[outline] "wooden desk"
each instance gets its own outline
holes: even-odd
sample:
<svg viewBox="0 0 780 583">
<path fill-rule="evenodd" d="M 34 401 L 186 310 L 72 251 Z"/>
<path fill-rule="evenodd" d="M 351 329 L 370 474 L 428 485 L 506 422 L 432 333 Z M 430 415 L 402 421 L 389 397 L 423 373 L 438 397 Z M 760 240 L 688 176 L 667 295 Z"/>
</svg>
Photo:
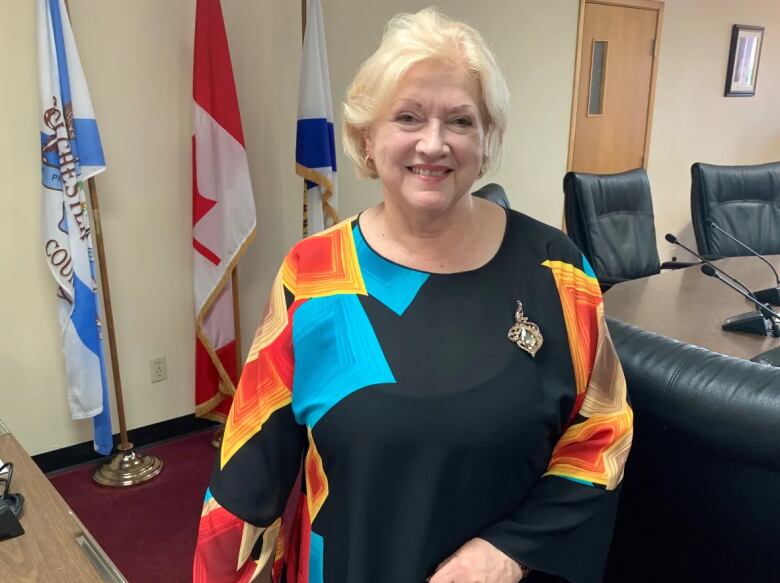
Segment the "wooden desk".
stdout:
<svg viewBox="0 0 780 583">
<path fill-rule="evenodd" d="M 0 581 L 17 583 L 38 582 L 76 583 L 127 582 L 66 504 L 64 500 L 22 447 L 10 433 L 0 434 L 0 458 L 4 461 L 12 461 L 15 466 L 10 489 L 14 493 L 21 492 L 25 498 L 24 511 L 20 520 L 26 534 L 16 538 L 0 541 Z"/>
<path fill-rule="evenodd" d="M 727 317 L 754 310 L 753 306 L 724 284 L 702 273 L 698 265 L 679 270 L 664 270 L 661 274 L 618 284 L 604 294 L 605 313 L 611 317 L 649 331 L 734 357 L 749 359 L 760 353 L 780 345 L 780 339 L 722 330 L 721 325 Z M 768 266 L 755 257 L 736 257 L 719 260 L 715 264 L 740 280 L 752 290 L 764 289 L 770 286 L 774 278 Z M 767 258 L 780 272 L 780 255 Z"/>
</svg>

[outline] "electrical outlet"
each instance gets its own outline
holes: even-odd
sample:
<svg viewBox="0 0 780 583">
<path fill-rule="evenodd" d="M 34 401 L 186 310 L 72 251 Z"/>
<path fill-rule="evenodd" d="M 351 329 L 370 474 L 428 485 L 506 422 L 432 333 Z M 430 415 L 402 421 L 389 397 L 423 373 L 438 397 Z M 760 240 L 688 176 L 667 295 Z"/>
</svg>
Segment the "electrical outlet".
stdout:
<svg viewBox="0 0 780 583">
<path fill-rule="evenodd" d="M 152 383 L 163 381 L 167 379 L 167 364 L 165 356 L 162 356 L 150 359 L 150 374 Z"/>
</svg>

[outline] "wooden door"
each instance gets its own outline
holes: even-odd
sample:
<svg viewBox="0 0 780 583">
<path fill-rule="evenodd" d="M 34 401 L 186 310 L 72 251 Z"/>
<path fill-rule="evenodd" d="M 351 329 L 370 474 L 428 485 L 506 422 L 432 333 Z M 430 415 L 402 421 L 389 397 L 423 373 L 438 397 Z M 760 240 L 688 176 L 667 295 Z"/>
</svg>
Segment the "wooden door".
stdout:
<svg viewBox="0 0 780 583">
<path fill-rule="evenodd" d="M 647 166 L 658 48 L 663 7 L 663 3 L 637 0 L 620 3 L 608 3 L 584 0 L 581 7 L 579 37 L 568 166 L 569 170 L 594 173 L 614 173 Z"/>
</svg>

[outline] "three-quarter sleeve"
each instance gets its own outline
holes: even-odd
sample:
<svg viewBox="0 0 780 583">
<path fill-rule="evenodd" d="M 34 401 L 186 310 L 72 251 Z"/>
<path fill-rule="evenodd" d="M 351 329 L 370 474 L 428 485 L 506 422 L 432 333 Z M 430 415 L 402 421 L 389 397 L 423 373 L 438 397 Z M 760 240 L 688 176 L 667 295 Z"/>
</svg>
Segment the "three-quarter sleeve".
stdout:
<svg viewBox="0 0 780 583">
<path fill-rule="evenodd" d="M 546 260 L 543 264 L 551 270 L 561 301 L 576 385 L 574 404 L 551 456 L 547 470 L 516 509 L 501 521 L 488 527 L 480 536 L 520 563 L 534 570 L 560 577 L 573 583 L 600 583 L 612 535 L 624 465 L 631 445 L 633 417 L 628 401 L 625 380 L 605 322 L 601 293 L 595 275 L 583 257 L 573 263 Z"/>
<path fill-rule="evenodd" d="M 306 444 L 306 428 L 297 423 L 291 408 L 294 359 L 292 344 L 292 318 L 297 305 L 294 292 L 294 275 L 287 260 L 273 284 L 262 322 L 255 336 L 235 394 L 202 511 L 193 568 L 193 581 L 197 583 L 229 583 L 253 581 L 270 561 L 277 560 L 282 541 L 278 541 L 289 496 L 298 477 Z"/>
</svg>

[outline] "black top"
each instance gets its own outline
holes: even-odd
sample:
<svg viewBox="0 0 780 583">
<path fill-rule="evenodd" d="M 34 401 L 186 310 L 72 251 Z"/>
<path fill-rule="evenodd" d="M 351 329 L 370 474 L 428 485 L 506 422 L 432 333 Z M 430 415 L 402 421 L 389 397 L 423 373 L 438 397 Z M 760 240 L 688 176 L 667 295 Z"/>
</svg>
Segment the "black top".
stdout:
<svg viewBox="0 0 780 583">
<path fill-rule="evenodd" d="M 482 268 L 454 274 L 431 274 L 392 263 L 369 248 L 355 218 L 297 244 L 288 255 L 275 282 L 264 319 L 252 346 L 231 411 L 203 512 L 194 569 L 194 581 L 242 581 L 268 561 L 273 561 L 274 581 L 346 583 L 422 582 L 434 573 L 436 566 L 472 537 L 481 537 L 534 571 L 529 581 L 559 578 L 577 583 L 599 582 L 611 535 L 618 489 L 632 434 L 632 414 L 626 400 L 625 382 L 605 326 L 599 285 L 589 265 L 565 235 L 520 213 L 508 211 L 506 233 L 497 254 Z M 533 338 L 534 323 L 544 339 L 534 356 L 507 336 Z"/>
</svg>

